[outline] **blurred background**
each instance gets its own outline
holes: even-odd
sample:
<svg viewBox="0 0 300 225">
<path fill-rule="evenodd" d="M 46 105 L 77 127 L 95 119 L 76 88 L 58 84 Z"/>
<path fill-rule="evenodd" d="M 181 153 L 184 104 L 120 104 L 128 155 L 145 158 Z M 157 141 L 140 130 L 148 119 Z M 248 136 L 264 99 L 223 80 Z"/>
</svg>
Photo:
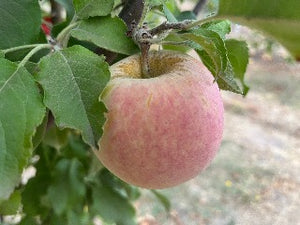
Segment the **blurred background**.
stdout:
<svg viewBox="0 0 300 225">
<path fill-rule="evenodd" d="M 168 214 L 150 191 L 144 190 L 142 196 L 135 204 L 139 218 L 139 225 L 262 225 L 300 225 L 300 64 L 292 60 L 287 52 L 275 41 L 267 38 L 258 32 L 239 25 L 233 24 L 230 36 L 247 41 L 250 52 L 250 58 L 246 76 L 246 80 L 250 87 L 250 91 L 246 97 L 223 91 L 222 92 L 225 108 L 225 127 L 223 141 L 218 154 L 209 167 L 201 174 L 192 180 L 177 187 L 159 191 L 171 200 L 171 210 Z M 204 17 L 210 12 L 214 10 L 214 1 L 209 1 L 199 15 Z M 184 2 L 181 6 L 181 10 L 190 10 L 196 2 Z"/>
</svg>

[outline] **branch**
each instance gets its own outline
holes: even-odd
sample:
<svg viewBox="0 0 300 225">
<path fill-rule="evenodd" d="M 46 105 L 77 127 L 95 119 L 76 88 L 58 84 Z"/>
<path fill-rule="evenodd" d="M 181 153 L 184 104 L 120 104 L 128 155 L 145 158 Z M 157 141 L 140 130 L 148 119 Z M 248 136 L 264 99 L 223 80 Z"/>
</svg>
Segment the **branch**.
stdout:
<svg viewBox="0 0 300 225">
<path fill-rule="evenodd" d="M 121 1 L 121 3 L 117 4 L 113 9 L 113 10 L 117 10 L 122 7 L 124 6 L 125 2 L 126 1 Z"/>
<path fill-rule="evenodd" d="M 144 0 L 127 0 L 127 1 L 124 6 L 124 7 L 121 12 L 120 11 L 119 17 L 122 18 L 127 25 L 128 29 L 129 28 L 131 23 L 134 21 L 138 23 L 139 23 L 143 13 L 145 4 Z"/>
<path fill-rule="evenodd" d="M 206 2 L 206 0 L 199 0 L 195 6 L 193 10 L 193 13 L 196 15 L 198 15 L 201 10 L 202 9 Z"/>
<path fill-rule="evenodd" d="M 144 0 L 127 0 L 125 3 L 125 4 L 119 15 L 119 16 L 126 24 L 129 29 L 130 27 L 132 22 L 135 21 L 139 22 L 142 16 L 144 7 Z M 112 64 L 116 58 L 118 54 L 101 48 L 97 48 L 95 51 L 98 55 L 102 55 L 101 54 L 105 55 L 106 59 L 106 61 L 110 64 Z"/>
</svg>

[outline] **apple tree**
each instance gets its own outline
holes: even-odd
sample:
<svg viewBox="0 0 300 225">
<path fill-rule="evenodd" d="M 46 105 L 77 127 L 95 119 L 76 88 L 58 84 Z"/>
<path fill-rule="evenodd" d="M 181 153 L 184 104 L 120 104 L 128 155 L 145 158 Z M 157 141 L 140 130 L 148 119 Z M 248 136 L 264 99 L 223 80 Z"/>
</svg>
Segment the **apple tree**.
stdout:
<svg viewBox="0 0 300 225">
<path fill-rule="evenodd" d="M 101 151 L 99 141 L 103 135 L 103 128 L 110 110 L 102 100 L 103 93 L 108 91 L 108 84 L 113 76 L 111 66 L 128 56 L 139 54 L 139 62 L 141 77 L 146 79 L 151 77 L 150 49 L 156 51 L 171 50 L 183 54 L 192 50 L 196 52 L 209 73 L 218 89 L 246 95 L 249 89 L 244 79 L 249 57 L 247 43 L 243 41 L 226 38 L 231 30 L 231 21 L 258 30 L 282 44 L 296 60 L 300 60 L 300 0 L 220 0 L 208 1 L 214 6 L 208 16 L 198 19 L 197 14 L 206 1 L 200 0 L 191 11 L 181 11 L 176 0 L 4 0 L 0 0 L 0 223 L 6 215 L 19 215 L 19 224 L 93 224 L 94 218 L 100 218 L 104 224 L 136 224 L 133 202 L 140 196 L 139 188 L 120 179 L 107 170 L 96 157 Z M 156 190 L 150 190 L 164 206 L 167 210 L 171 207 L 168 200 Z M 23 179 L 30 169 L 35 172 L 29 180 Z"/>
</svg>

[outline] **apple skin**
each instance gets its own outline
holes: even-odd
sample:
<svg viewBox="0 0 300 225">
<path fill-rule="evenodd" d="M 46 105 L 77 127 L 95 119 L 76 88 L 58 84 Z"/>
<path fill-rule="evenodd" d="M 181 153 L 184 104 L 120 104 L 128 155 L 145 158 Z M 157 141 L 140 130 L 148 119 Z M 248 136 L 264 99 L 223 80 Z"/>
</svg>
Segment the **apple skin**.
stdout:
<svg viewBox="0 0 300 225">
<path fill-rule="evenodd" d="M 104 166 L 123 181 L 143 188 L 154 189 L 168 188 L 182 183 L 194 177 L 207 167 L 218 151 L 222 137 L 223 127 L 223 115 L 224 109 L 219 89 L 211 74 L 202 63 L 188 55 L 170 51 L 154 51 L 149 53 L 149 65 L 151 73 L 151 78 L 145 79 L 141 78 L 140 55 L 134 55 L 120 61 L 111 67 L 112 78 L 100 97 L 108 109 L 103 135 L 99 141 L 100 150 L 95 152 Z"/>
</svg>

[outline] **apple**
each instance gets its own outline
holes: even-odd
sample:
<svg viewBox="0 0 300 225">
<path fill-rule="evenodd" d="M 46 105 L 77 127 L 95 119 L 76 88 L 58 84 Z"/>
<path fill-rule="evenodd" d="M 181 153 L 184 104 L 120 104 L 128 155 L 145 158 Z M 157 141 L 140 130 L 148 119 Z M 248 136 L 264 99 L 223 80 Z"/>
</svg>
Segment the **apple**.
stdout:
<svg viewBox="0 0 300 225">
<path fill-rule="evenodd" d="M 224 109 L 219 89 L 211 74 L 202 63 L 188 55 L 170 51 L 150 51 L 149 58 L 150 78 L 142 78 L 140 56 L 134 55 L 120 61 L 111 67 L 111 79 L 100 97 L 107 107 L 106 122 L 103 128 L 104 133 L 99 142 L 100 149 L 96 153 L 103 165 L 120 179 L 128 183 L 148 189 L 158 189 L 171 187 L 182 183 L 194 177 L 207 167 L 216 154 L 220 145 L 223 129 L 223 115 Z"/>
</svg>

